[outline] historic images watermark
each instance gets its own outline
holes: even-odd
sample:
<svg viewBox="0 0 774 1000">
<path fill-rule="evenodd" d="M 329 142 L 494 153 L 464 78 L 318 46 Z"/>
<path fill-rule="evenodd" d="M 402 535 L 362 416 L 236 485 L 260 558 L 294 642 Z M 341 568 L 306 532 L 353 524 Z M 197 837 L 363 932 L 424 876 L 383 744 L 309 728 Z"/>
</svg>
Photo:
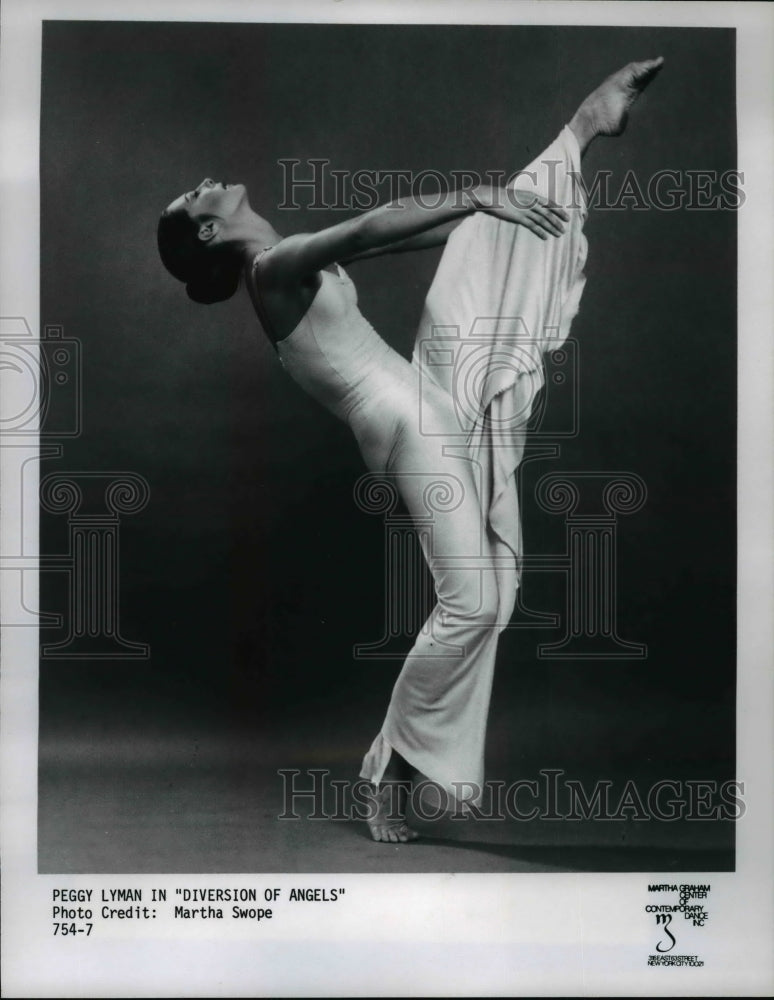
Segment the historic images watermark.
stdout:
<svg viewBox="0 0 774 1000">
<path fill-rule="evenodd" d="M 484 185 L 505 200 L 516 187 L 522 193 L 537 188 L 537 174 L 528 170 L 509 173 L 501 170 L 486 171 L 452 170 L 447 174 L 432 168 L 422 170 L 361 168 L 353 171 L 334 168 L 329 158 L 284 158 L 277 161 L 282 171 L 282 199 L 277 207 L 281 209 L 329 210 L 355 212 L 371 210 L 386 202 L 399 202 L 401 198 L 412 197 L 422 207 L 432 209 L 453 191 L 463 200 L 466 192 Z M 612 170 L 598 170 L 588 181 L 578 172 L 570 172 L 574 181 L 572 201 L 563 208 L 579 208 L 585 202 L 588 207 L 608 211 L 646 210 L 669 211 L 736 211 L 745 204 L 744 172 L 739 170 L 681 169 L 664 168 L 644 176 L 631 169 L 620 179 Z M 544 161 L 548 169 L 547 197 L 556 203 L 554 178 L 560 161 Z"/>
<path fill-rule="evenodd" d="M 510 782 L 488 781 L 480 786 L 473 782 L 452 782 L 453 795 L 430 780 L 419 781 L 408 790 L 389 783 L 385 786 L 395 793 L 389 811 L 396 819 L 403 815 L 403 795 L 407 794 L 410 807 L 416 817 L 424 821 L 450 820 L 547 821 L 625 821 L 654 822 L 740 820 L 745 814 L 745 782 L 737 780 L 662 779 L 647 785 L 639 784 L 634 780 L 597 779 L 592 783 L 569 777 L 563 769 L 543 768 L 535 776 Z M 305 819 L 346 821 L 368 819 L 372 784 L 365 780 L 331 779 L 329 769 L 289 769 L 278 769 L 281 784 L 283 808 L 277 818 L 285 820 Z"/>
</svg>

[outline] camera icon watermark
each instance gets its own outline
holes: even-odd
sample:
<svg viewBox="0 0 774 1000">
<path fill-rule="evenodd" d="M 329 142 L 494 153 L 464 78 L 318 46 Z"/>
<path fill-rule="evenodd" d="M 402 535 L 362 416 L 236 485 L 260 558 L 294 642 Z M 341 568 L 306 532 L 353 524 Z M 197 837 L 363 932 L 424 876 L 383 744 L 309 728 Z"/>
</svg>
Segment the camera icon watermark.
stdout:
<svg viewBox="0 0 774 1000">
<path fill-rule="evenodd" d="M 533 337 L 521 317 L 509 319 L 478 317 L 466 336 L 455 326 L 434 326 L 431 335 L 417 342 L 414 359 L 420 375 L 419 428 L 424 435 L 465 440 L 485 414 L 493 433 L 492 441 L 510 445 L 512 435 L 528 431 L 531 438 L 567 439 L 577 436 L 579 429 L 578 373 L 578 343 L 570 339 L 561 339 L 556 329 L 545 329 L 541 337 Z M 431 404 L 432 394 L 425 390 L 428 382 L 441 387 L 452 399 L 456 426 L 439 428 Z M 487 409 L 488 402 L 510 385 L 517 386 L 509 407 L 496 413 Z M 507 335 L 501 332 L 507 323 Z"/>
<path fill-rule="evenodd" d="M 82 430 L 82 366 L 81 343 L 75 338 L 64 336 L 63 327 L 56 325 L 45 326 L 42 338 L 35 337 L 25 319 L 21 317 L 1 317 L 0 322 L 0 360 L 6 397 L 0 421 L 0 432 L 3 436 L 38 437 L 45 440 L 78 437 Z"/>
</svg>

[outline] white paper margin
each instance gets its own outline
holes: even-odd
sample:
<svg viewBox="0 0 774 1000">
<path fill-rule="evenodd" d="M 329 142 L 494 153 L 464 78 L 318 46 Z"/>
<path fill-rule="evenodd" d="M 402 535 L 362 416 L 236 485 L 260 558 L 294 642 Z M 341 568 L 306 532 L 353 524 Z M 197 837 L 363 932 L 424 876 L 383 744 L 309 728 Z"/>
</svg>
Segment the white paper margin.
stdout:
<svg viewBox="0 0 774 1000">
<path fill-rule="evenodd" d="M 348 902 L 327 911 L 323 922 L 313 907 L 270 925 L 215 932 L 211 927 L 121 926 L 88 941 L 54 940 L 50 934 L 51 890 L 60 885 L 169 887 L 191 883 L 211 886 L 244 884 L 247 877 L 85 876 L 62 877 L 37 875 L 37 634 L 34 628 L 3 629 L 1 684 L 2 704 L 2 922 L 3 996 L 80 996 L 84 997 L 326 995 L 768 995 L 774 987 L 772 956 L 773 731 L 772 610 L 774 606 L 772 523 L 774 340 L 772 224 L 774 19 L 768 4 L 478 2 L 244 2 L 3 0 L 0 60 L 0 152 L 3 210 L 0 252 L 0 316 L 24 316 L 35 332 L 39 323 L 38 173 L 41 21 L 45 19 L 503 23 L 718 26 L 737 28 L 738 155 L 747 201 L 739 213 L 739 318 L 738 777 L 745 782 L 746 817 L 737 826 L 737 872 L 689 875 L 688 882 L 712 882 L 712 919 L 702 948 L 712 958 L 711 969 L 646 969 L 641 915 L 647 876 L 623 874 L 533 875 L 351 875 L 316 877 L 249 876 L 256 886 L 346 885 Z M 20 503 L 6 474 L 2 479 L 2 554 L 14 552 L 20 529 Z M 37 510 L 24 510 L 25 545 L 37 551 Z M 14 582 L 2 573 L 2 608 L 8 608 Z M 35 608 L 37 595 L 32 585 L 26 597 Z M 14 400 L 6 394 L 2 406 L 13 412 Z"/>
</svg>

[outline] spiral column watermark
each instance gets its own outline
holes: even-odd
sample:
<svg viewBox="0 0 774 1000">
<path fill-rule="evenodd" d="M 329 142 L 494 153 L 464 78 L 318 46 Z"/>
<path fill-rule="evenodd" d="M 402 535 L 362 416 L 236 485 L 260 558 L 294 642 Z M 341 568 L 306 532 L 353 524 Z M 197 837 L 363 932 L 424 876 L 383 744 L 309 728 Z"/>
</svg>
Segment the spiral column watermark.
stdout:
<svg viewBox="0 0 774 1000">
<path fill-rule="evenodd" d="M 647 495 L 646 484 L 634 473 L 579 472 L 548 474 L 539 481 L 536 488 L 536 501 L 546 512 L 566 514 L 566 555 L 554 562 L 554 568 L 564 570 L 567 578 L 565 613 L 565 635 L 557 643 L 538 645 L 538 657 L 557 659 L 645 659 L 648 647 L 642 643 L 626 641 L 619 637 L 617 621 L 617 532 L 619 515 L 636 513 L 644 505 Z"/>
<path fill-rule="evenodd" d="M 354 496 L 357 506 L 366 513 L 384 516 L 385 525 L 384 546 L 385 555 L 384 632 L 377 641 L 355 644 L 354 654 L 357 659 L 386 659 L 395 657 L 393 643 L 395 639 L 413 636 L 421 632 L 429 633 L 432 627 L 429 615 L 433 602 L 433 584 L 420 549 L 427 553 L 433 552 L 433 530 L 435 514 L 455 511 L 465 498 L 465 488 L 459 478 L 450 473 L 369 473 L 360 477 L 355 485 Z M 421 516 L 411 516 L 400 509 L 400 481 L 411 479 L 417 487 L 425 513 Z M 478 572 L 491 569 L 491 565 L 478 553 L 470 553 L 453 562 L 456 568 Z M 462 655 L 462 650 L 435 636 L 433 651 L 426 654 L 439 656 Z M 436 565 L 446 565 L 445 561 L 434 559 Z"/>
<path fill-rule="evenodd" d="M 123 638 L 120 627 L 119 573 L 120 561 L 119 528 L 121 516 L 137 513 L 146 506 L 150 493 L 147 481 L 136 473 L 51 473 L 41 482 L 40 495 L 42 509 L 53 514 L 68 514 L 69 544 L 67 553 L 57 558 L 55 567 L 49 561 L 49 567 L 67 572 L 69 593 L 68 610 L 65 621 L 68 633 L 63 641 L 41 645 L 41 658 L 109 659 L 114 658 L 148 658 L 150 650 L 147 644 L 129 641 Z M 99 507 L 94 504 L 95 494 L 99 495 Z M 86 486 L 90 495 L 88 503 L 84 491 Z"/>
</svg>

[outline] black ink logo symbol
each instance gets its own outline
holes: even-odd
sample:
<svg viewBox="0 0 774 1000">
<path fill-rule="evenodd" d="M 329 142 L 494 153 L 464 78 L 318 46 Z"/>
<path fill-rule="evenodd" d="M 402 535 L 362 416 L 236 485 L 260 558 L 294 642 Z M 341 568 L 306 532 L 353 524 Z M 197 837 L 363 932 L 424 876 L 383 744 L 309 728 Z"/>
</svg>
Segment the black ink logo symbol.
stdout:
<svg viewBox="0 0 774 1000">
<path fill-rule="evenodd" d="M 672 932 L 668 929 L 672 919 L 672 914 L 656 914 L 656 925 L 663 925 L 664 931 L 669 938 L 671 938 L 671 944 L 667 947 L 662 947 L 662 942 L 657 943 L 656 950 L 661 953 L 669 952 L 676 945 L 676 940 Z"/>
</svg>

